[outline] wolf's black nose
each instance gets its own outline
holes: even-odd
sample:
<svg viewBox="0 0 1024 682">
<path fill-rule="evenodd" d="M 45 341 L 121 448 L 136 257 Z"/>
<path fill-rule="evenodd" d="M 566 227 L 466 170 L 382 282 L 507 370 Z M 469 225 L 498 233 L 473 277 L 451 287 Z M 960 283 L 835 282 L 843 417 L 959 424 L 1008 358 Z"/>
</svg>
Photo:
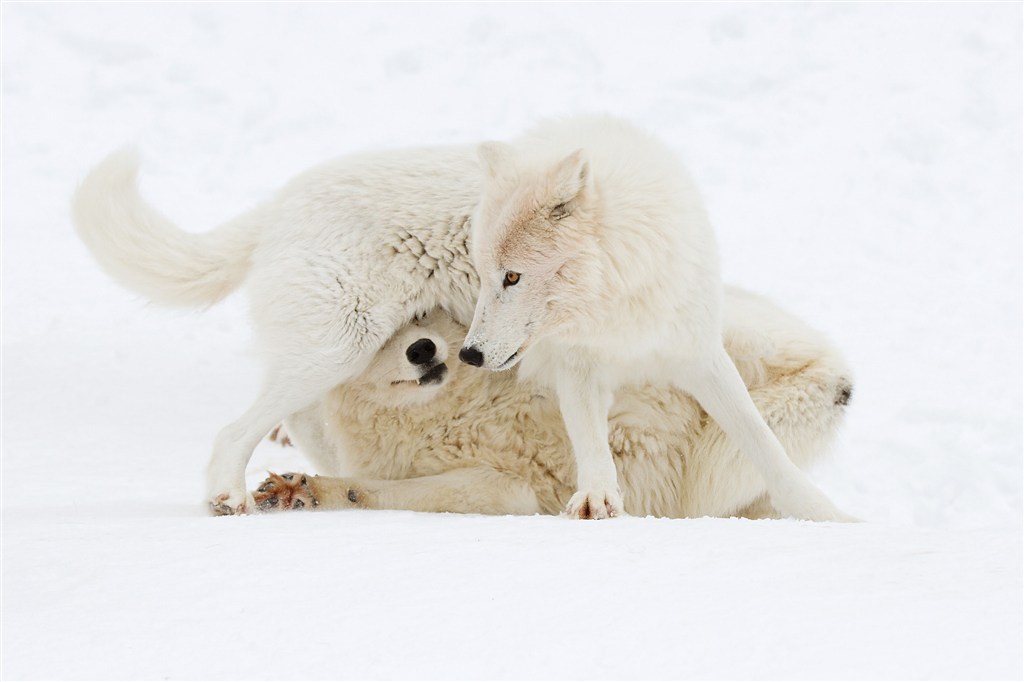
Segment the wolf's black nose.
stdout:
<svg viewBox="0 0 1024 682">
<path fill-rule="evenodd" d="M 423 338 L 416 341 L 409 346 L 406 351 L 406 356 L 409 362 L 416 365 L 421 365 L 430 363 L 433 359 L 436 353 L 436 347 L 433 341 L 427 338 Z"/>
<path fill-rule="evenodd" d="M 483 363 L 484 357 L 481 351 L 474 347 L 463 347 L 459 353 L 459 359 L 464 363 L 477 367 L 481 367 Z"/>
</svg>

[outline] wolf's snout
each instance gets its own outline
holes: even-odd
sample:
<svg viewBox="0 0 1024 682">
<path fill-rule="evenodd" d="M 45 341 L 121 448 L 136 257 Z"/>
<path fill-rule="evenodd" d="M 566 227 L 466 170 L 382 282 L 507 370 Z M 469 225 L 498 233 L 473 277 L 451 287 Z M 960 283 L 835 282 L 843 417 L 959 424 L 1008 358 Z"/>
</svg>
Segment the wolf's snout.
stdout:
<svg viewBox="0 0 1024 682">
<path fill-rule="evenodd" d="M 461 348 L 459 355 L 459 359 L 464 363 L 472 366 L 479 367 L 483 366 L 484 358 L 483 354 L 478 348 L 471 346 Z"/>
<path fill-rule="evenodd" d="M 420 365 L 429 364 L 434 358 L 436 354 L 436 346 L 432 340 L 425 338 L 421 338 L 410 345 L 406 351 L 406 356 L 409 362 L 415 365 Z"/>
</svg>

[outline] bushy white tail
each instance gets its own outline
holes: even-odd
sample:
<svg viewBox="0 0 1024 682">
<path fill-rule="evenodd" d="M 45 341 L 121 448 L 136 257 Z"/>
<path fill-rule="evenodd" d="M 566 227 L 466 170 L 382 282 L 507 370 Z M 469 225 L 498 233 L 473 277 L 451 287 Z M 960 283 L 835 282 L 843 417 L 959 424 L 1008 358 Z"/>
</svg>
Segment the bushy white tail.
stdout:
<svg viewBox="0 0 1024 682">
<path fill-rule="evenodd" d="M 251 256 L 260 235 L 259 208 L 204 234 L 194 234 L 183 231 L 146 203 L 139 194 L 137 185 L 138 155 L 134 149 L 128 148 L 112 154 L 93 169 L 79 186 L 72 201 L 73 222 L 80 237 L 106 272 L 124 286 L 160 304 L 171 306 L 203 307 L 211 305 L 224 298 L 241 284 L 249 268 Z"/>
</svg>

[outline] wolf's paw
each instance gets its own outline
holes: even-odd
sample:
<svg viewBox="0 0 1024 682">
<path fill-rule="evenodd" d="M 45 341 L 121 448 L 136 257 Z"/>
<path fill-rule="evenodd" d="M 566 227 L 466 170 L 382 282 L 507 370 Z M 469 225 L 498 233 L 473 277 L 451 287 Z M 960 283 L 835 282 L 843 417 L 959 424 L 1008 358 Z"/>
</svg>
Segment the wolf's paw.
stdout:
<svg viewBox="0 0 1024 682">
<path fill-rule="evenodd" d="M 307 476 L 300 473 L 286 473 L 282 475 L 271 473 L 269 477 L 259 486 L 253 495 L 257 509 L 261 511 L 312 509 L 320 505 L 309 485 Z"/>
<path fill-rule="evenodd" d="M 818 509 L 812 510 L 802 509 L 796 512 L 788 508 L 785 510 L 779 510 L 780 517 L 817 522 L 846 523 L 863 523 L 863 519 L 857 517 L 844 512 L 838 509 Z"/>
<path fill-rule="evenodd" d="M 243 490 L 241 492 L 227 493 L 223 493 L 211 496 L 209 503 L 210 512 L 214 515 L 236 515 L 249 513 L 255 509 L 254 498 L 247 491 Z"/>
<path fill-rule="evenodd" d="M 837 508 L 818 512 L 813 515 L 809 515 L 811 520 L 816 521 L 842 523 L 863 523 L 863 520 L 847 513 Z"/>
<path fill-rule="evenodd" d="M 293 445 L 287 433 L 284 428 L 283 424 L 278 424 L 271 432 L 268 437 L 269 440 L 277 443 L 284 447 L 288 447 Z"/>
<path fill-rule="evenodd" d="M 794 486 L 777 495 L 770 495 L 771 503 L 780 513 L 784 517 L 821 522 L 858 523 L 863 521 L 853 516 L 841 510 L 808 480 L 804 481 L 796 481 Z"/>
<path fill-rule="evenodd" d="M 597 491 L 579 491 L 570 498 L 564 513 L 570 517 L 582 519 L 603 519 L 625 515 L 621 496 L 617 490 L 599 490 Z"/>
</svg>

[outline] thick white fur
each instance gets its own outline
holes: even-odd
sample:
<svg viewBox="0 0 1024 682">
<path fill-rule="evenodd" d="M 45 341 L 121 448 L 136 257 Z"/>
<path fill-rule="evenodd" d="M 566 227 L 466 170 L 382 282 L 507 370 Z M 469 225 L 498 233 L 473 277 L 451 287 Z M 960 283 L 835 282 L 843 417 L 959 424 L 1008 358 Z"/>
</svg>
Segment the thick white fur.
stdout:
<svg viewBox="0 0 1024 682">
<path fill-rule="evenodd" d="M 265 383 L 251 408 L 217 435 L 208 470 L 208 500 L 219 514 L 250 510 L 252 501 L 245 488 L 244 469 L 256 445 L 277 423 L 322 397 L 329 389 L 359 373 L 396 330 L 416 315 L 442 306 L 463 323 L 470 321 L 479 283 L 467 251 L 469 218 L 480 197 L 479 167 L 474 147 L 430 147 L 347 157 L 311 170 L 290 181 L 273 199 L 207 234 L 190 234 L 173 225 L 140 197 L 137 188 L 137 155 L 131 150 L 114 153 L 88 174 L 73 198 L 73 219 L 79 235 L 105 270 L 124 286 L 168 306 L 210 306 L 246 281 L 255 333 L 266 366 Z"/>
<path fill-rule="evenodd" d="M 757 411 L 722 342 L 722 292 L 716 247 L 700 196 L 675 156 L 660 142 L 619 119 L 588 117 L 543 123 L 512 144 L 490 143 L 480 147 L 485 179 L 483 197 L 472 222 L 472 256 L 482 287 L 462 358 L 482 355 L 482 367 L 502 371 L 522 361 L 522 374 L 555 390 L 577 461 L 577 492 L 568 502 L 568 513 L 599 518 L 623 513 L 624 508 L 608 437 L 608 416 L 614 392 L 623 384 L 648 383 L 674 386 L 695 396 L 760 472 L 775 506 L 785 515 L 816 520 L 850 520 L 788 458 L 780 442 Z"/>
<path fill-rule="evenodd" d="M 516 372 L 487 373 L 460 366 L 451 356 L 466 332 L 445 313 L 437 313 L 402 329 L 378 354 L 364 372 L 285 424 L 289 436 L 311 459 L 323 476 L 291 477 L 292 487 L 305 480 L 309 491 L 304 508 L 335 509 L 358 507 L 423 511 L 504 514 L 559 513 L 575 490 L 576 474 L 572 450 L 553 393 L 530 379 L 517 380 Z M 627 514 L 675 517 L 714 516 L 774 516 L 761 475 L 689 395 L 663 385 L 631 386 L 617 390 L 609 418 L 609 440 Z M 851 389 L 845 364 L 830 343 L 791 315 L 760 297 L 731 288 L 725 295 L 725 344 L 756 404 L 802 469 L 828 449 L 842 418 Z M 438 351 L 430 366 L 410 364 L 404 350 L 421 338 L 432 339 Z M 286 481 L 269 479 L 255 495 L 266 507 L 291 508 L 280 489 Z M 416 380 L 446 360 L 451 368 L 443 383 L 417 385 Z"/>
<path fill-rule="evenodd" d="M 201 306 L 213 304 L 245 281 L 254 329 L 266 369 L 262 389 L 249 409 L 217 435 L 207 472 L 209 502 L 218 513 L 245 512 L 254 504 L 244 485 L 244 469 L 258 441 L 289 415 L 300 412 L 337 385 L 359 374 L 388 339 L 413 316 L 442 306 L 463 324 L 476 317 L 470 341 L 489 348 L 521 335 L 520 324 L 494 306 L 503 271 L 496 255 L 514 252 L 527 284 L 540 268 L 551 283 L 533 310 L 555 313 L 529 322 L 534 347 L 521 373 L 555 386 L 577 458 L 580 494 L 570 504 L 577 512 L 587 503 L 596 516 L 622 510 L 607 438 L 607 418 L 613 390 L 624 383 L 669 381 L 692 392 L 756 464 L 776 504 L 786 515 L 819 520 L 844 517 L 794 466 L 759 415 L 721 345 L 720 290 L 714 246 L 697 194 L 671 155 L 659 144 L 617 120 L 580 118 L 541 127 L 510 149 L 482 146 L 484 172 L 472 147 L 430 147 L 347 157 L 309 171 L 292 180 L 269 201 L 205 235 L 187 233 L 170 223 L 140 197 L 136 186 L 137 159 L 133 151 L 115 153 L 90 172 L 75 194 L 72 211 L 77 232 L 105 270 L 125 286 L 166 305 Z M 497 248 L 523 207 L 509 196 L 536 202 L 571 193 L 572 214 L 560 222 L 577 230 L 557 232 L 553 246 L 542 239 L 533 251 Z M 521 303 L 504 309 L 531 310 Z M 471 259 L 466 240 L 475 242 Z"/>
</svg>

